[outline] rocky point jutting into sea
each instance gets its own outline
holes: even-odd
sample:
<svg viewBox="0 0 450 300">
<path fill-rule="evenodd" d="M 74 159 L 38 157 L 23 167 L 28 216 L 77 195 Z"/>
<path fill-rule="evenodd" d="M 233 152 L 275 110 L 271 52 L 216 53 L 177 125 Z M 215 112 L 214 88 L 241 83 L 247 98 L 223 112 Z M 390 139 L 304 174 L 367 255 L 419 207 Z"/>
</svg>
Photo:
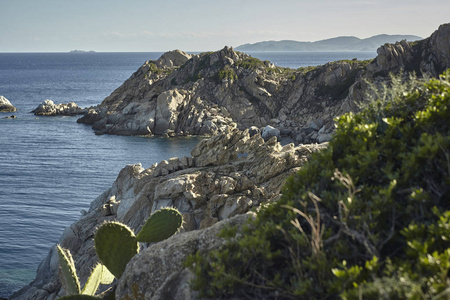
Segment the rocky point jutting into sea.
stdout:
<svg viewBox="0 0 450 300">
<path fill-rule="evenodd" d="M 274 67 L 270 62 L 262 62 L 227 47 L 219 51 L 191 56 L 180 51 L 168 52 L 156 61 L 147 62 L 98 106 L 89 110 L 79 121 L 93 125 L 97 132 L 106 134 L 149 135 L 153 134 L 184 135 L 188 134 L 211 135 L 210 139 L 201 141 L 192 151 L 190 157 L 172 158 L 144 170 L 139 164 L 124 167 L 111 187 L 91 203 L 89 210 L 82 215 L 80 219 L 65 230 L 58 243 L 72 252 L 82 285 L 97 260 L 93 240 L 95 229 L 106 220 L 119 220 L 137 231 L 151 212 L 165 206 L 174 206 L 182 213 L 185 221 L 182 232 L 162 242 L 148 246 L 131 260 L 121 278 L 115 282 L 117 299 L 197 299 L 197 294 L 191 290 L 188 283 L 193 274 L 181 265 L 187 256 L 197 251 L 205 252 L 220 246 L 222 241 L 216 234 L 227 223 L 238 225 L 251 216 L 250 209 L 278 198 L 285 178 L 302 167 L 310 153 L 322 149 L 326 144 L 306 144 L 328 139 L 333 127 L 332 119 L 339 114 L 357 109 L 356 103 L 362 101 L 369 88 L 367 81 L 378 83 L 388 81 L 389 73 L 414 72 L 419 76 L 436 76 L 450 66 L 450 23 L 442 26 L 428 39 L 412 43 L 402 42 L 380 46 L 376 59 L 370 62 L 340 61 L 313 68 L 293 70 Z M 59 263 L 54 246 L 38 268 L 35 280 L 29 285 L 13 295 L 10 299 L 54 299 L 65 294 L 58 276 Z M 305 144 L 281 146 L 274 136 L 265 142 L 258 132 L 248 130 L 252 126 L 261 127 L 271 124 Z"/>
<path fill-rule="evenodd" d="M 267 61 L 261 61 L 227 47 L 219 51 L 194 55 L 190 55 L 178 50 L 166 53 L 156 61 L 148 61 L 98 106 L 89 110 L 78 122 L 90 124 L 97 133 L 128 135 L 162 135 L 167 132 L 178 135 L 210 135 L 224 131 L 227 126 L 233 122 L 242 130 L 251 126 L 261 127 L 272 125 L 301 143 L 324 141 L 329 139 L 329 134 L 333 129 L 333 118 L 345 112 L 358 109 L 354 103 L 362 101 L 369 88 L 366 81 L 375 82 L 386 81 L 390 72 L 416 72 L 418 76 L 425 74 L 436 76 L 449 66 L 448 55 L 448 45 L 449 25 L 444 25 L 430 37 L 424 40 L 412 43 L 404 41 L 393 44 L 385 44 L 378 49 L 378 55 L 373 61 L 359 61 L 355 60 L 332 62 L 322 66 L 296 69 L 280 68 Z"/>
</svg>

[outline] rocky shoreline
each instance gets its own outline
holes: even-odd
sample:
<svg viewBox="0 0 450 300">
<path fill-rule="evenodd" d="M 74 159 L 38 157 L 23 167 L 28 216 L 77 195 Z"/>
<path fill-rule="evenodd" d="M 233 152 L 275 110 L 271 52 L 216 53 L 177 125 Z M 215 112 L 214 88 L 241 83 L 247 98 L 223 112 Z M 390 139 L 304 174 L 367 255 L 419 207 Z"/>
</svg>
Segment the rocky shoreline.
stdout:
<svg viewBox="0 0 450 300">
<path fill-rule="evenodd" d="M 358 110 L 357 103 L 363 102 L 366 94 L 371 92 L 367 81 L 376 84 L 389 81 L 389 73 L 406 75 L 415 72 L 419 77 L 425 75 L 435 77 L 450 66 L 448 59 L 448 43 L 450 24 L 443 25 L 429 38 L 411 43 L 404 41 L 393 44 L 385 44 L 378 49 L 376 58 L 370 61 L 355 60 L 332 62 L 321 66 L 296 69 L 280 68 L 267 61 L 261 61 L 227 47 L 219 51 L 190 55 L 179 50 L 168 52 L 155 61 L 148 61 L 99 105 L 88 110 L 78 122 L 88 124 L 99 134 L 134 135 L 213 135 L 224 131 L 226 127 L 235 122 L 240 130 L 255 126 L 261 128 L 269 125 L 289 134 L 297 143 L 309 143 L 327 141 L 334 129 L 333 118 L 346 112 Z"/>
<path fill-rule="evenodd" d="M 137 294 L 146 299 L 198 299 L 197 295 L 190 290 L 188 283 L 192 275 L 182 264 L 186 256 L 199 250 L 205 252 L 220 246 L 223 241 L 216 235 L 225 224 L 241 225 L 261 204 L 278 200 L 285 178 L 300 169 L 311 153 L 325 148 L 328 143 L 314 144 L 329 139 L 333 130 L 333 117 L 347 111 L 357 110 L 356 103 L 362 101 L 369 88 L 366 79 L 376 84 L 386 82 L 390 72 L 406 74 L 414 71 L 419 75 L 436 76 L 450 66 L 450 24 L 440 26 L 430 38 L 413 43 L 402 42 L 380 46 L 377 58 L 370 62 L 346 61 L 331 63 L 319 67 L 294 70 L 278 68 L 267 62 L 262 62 L 226 47 L 220 51 L 191 56 L 180 51 L 168 52 L 156 61 L 147 62 L 98 106 L 89 109 L 78 122 L 89 124 L 100 134 L 149 135 L 212 135 L 209 139 L 201 141 L 192 151 L 190 157 L 172 158 L 144 170 L 140 164 L 124 167 L 111 187 L 91 203 L 89 210 L 84 212 L 80 219 L 65 230 L 58 243 L 72 252 L 83 285 L 92 267 L 97 261 L 92 238 L 97 227 L 106 220 L 118 220 L 136 231 L 150 214 L 161 207 L 174 206 L 182 213 L 185 221 L 182 232 L 163 242 L 148 246 L 129 263 L 123 276 L 115 283 L 117 299 L 135 299 Z M 39 266 L 34 282 L 12 295 L 10 299 L 54 299 L 65 294 L 58 277 L 59 267 L 55 246 Z M 272 130 L 268 125 L 279 131 L 279 135 L 291 135 L 300 145 L 277 143 L 277 132 L 263 139 L 261 128 Z"/>
</svg>

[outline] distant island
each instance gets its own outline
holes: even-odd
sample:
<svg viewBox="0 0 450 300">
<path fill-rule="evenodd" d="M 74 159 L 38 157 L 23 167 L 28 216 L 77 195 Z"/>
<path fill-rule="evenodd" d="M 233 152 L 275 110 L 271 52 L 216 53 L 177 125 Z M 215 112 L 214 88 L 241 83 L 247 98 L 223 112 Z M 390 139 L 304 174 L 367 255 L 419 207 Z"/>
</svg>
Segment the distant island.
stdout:
<svg viewBox="0 0 450 300">
<path fill-rule="evenodd" d="M 95 53 L 95 51 L 91 50 L 90 51 L 78 50 L 73 50 L 69 52 L 72 53 Z"/>
<path fill-rule="evenodd" d="M 414 41 L 422 39 L 421 37 L 412 35 L 392 35 L 382 34 L 363 39 L 352 36 L 343 36 L 312 42 L 305 42 L 289 40 L 277 41 L 265 41 L 252 44 L 246 44 L 236 47 L 235 50 L 242 51 L 303 51 L 376 51 L 377 48 L 387 43 L 394 43 L 401 40 Z"/>
</svg>

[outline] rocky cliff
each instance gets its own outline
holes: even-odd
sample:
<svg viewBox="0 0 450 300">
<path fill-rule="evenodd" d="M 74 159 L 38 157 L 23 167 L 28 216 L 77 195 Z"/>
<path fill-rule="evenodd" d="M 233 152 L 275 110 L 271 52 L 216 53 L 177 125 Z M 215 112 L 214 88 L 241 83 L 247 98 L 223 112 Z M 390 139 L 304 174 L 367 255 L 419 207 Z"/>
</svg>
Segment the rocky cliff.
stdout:
<svg viewBox="0 0 450 300">
<path fill-rule="evenodd" d="M 368 91 L 367 81 L 372 82 L 387 81 L 390 73 L 415 72 L 419 75 L 436 76 L 450 66 L 449 42 L 450 32 L 450 23 L 441 26 L 430 38 L 411 43 L 404 41 L 393 44 L 386 44 L 378 49 L 378 55 L 373 61 L 341 61 L 329 63 L 322 66 L 296 69 L 280 68 L 267 61 L 261 61 L 227 47 L 217 52 L 189 55 L 180 51 L 168 52 L 156 61 L 148 61 L 98 106 L 90 109 L 78 122 L 90 124 L 99 134 L 146 135 L 161 134 L 178 135 L 210 135 L 224 131 L 227 126 L 234 123 L 242 130 L 251 126 L 261 127 L 271 125 L 292 136 L 299 142 L 307 143 L 327 140 L 333 128 L 332 119 L 339 114 L 356 109 L 355 102 L 361 102 Z"/>
<path fill-rule="evenodd" d="M 180 251 L 180 257 L 175 252 L 167 255 L 173 260 L 164 264 L 168 266 L 158 277 L 157 286 L 168 283 L 173 276 L 178 276 L 183 270 L 181 263 L 187 255 L 199 249 L 205 249 L 221 242 L 218 238 L 198 244 L 200 231 L 210 238 L 216 230 L 203 231 L 221 220 L 220 228 L 231 217 L 245 213 L 263 203 L 277 199 L 286 177 L 299 169 L 304 163 L 310 153 L 326 147 L 326 143 L 318 145 L 303 145 L 295 147 L 292 143 L 281 147 L 274 137 L 265 142 L 259 134 L 250 135 L 249 130 L 241 131 L 236 128 L 228 127 L 224 132 L 209 139 L 201 141 L 191 152 L 192 157 L 174 158 L 162 162 L 144 170 L 140 164 L 126 166 L 120 173 L 110 189 L 106 191 L 91 203 L 90 209 L 80 219 L 65 230 L 59 242 L 62 246 L 72 251 L 82 284 L 86 280 L 94 263 L 98 260 L 93 245 L 93 238 L 95 230 L 103 221 L 115 219 L 126 224 L 137 231 L 151 213 L 162 207 L 171 206 L 175 207 L 183 214 L 184 220 L 183 232 L 175 244 L 189 243 L 189 247 Z M 36 278 L 31 284 L 11 297 L 11 299 L 51 299 L 64 294 L 58 276 L 59 265 L 56 252 L 53 247 L 39 267 Z M 172 248 L 178 248 L 169 242 L 166 246 Z M 157 289 L 146 292 L 153 295 Z M 129 278 L 133 276 L 124 274 L 123 278 Z M 204 230 L 187 233 L 199 229 Z"/>
</svg>

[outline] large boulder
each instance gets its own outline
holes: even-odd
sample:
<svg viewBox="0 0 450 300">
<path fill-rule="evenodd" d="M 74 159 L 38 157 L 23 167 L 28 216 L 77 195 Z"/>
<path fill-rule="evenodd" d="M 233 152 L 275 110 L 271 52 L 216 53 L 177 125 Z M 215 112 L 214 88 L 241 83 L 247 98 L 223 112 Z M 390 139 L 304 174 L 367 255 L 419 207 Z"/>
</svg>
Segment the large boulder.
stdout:
<svg viewBox="0 0 450 300">
<path fill-rule="evenodd" d="M 264 140 L 266 141 L 273 137 L 276 137 L 279 141 L 281 137 L 280 130 L 269 125 L 267 125 L 267 126 L 263 128 L 261 135 Z"/>
<path fill-rule="evenodd" d="M 173 50 L 175 51 L 170 51 L 165 53 L 156 61 L 156 65 L 161 68 L 169 68 L 178 67 L 182 65 L 192 57 L 192 56 L 188 54 L 183 51 L 177 50 Z"/>
<path fill-rule="evenodd" d="M 3 96 L 0 96 L 0 112 L 15 112 L 17 110 L 11 103 L 8 99 Z"/>
<path fill-rule="evenodd" d="M 413 58 L 413 53 L 411 44 L 404 40 L 393 44 L 386 44 L 377 49 L 377 64 L 379 70 L 389 70 L 396 71 L 403 66 L 407 65 Z"/>
<path fill-rule="evenodd" d="M 184 106 L 189 99 L 181 92 L 177 90 L 170 90 L 158 95 L 157 102 L 155 118 L 157 121 L 154 126 L 154 134 L 162 134 L 168 129 L 175 130 L 176 128 L 178 116 L 180 112 L 180 107 Z"/>
<path fill-rule="evenodd" d="M 202 255 L 213 249 L 220 247 L 225 241 L 217 235 L 226 226 L 235 226 L 240 227 L 254 214 L 248 213 L 249 214 L 239 215 L 222 221 L 206 229 L 178 234 L 167 240 L 153 245 L 132 259 L 118 282 L 116 293 L 116 299 L 135 299 L 139 297 L 143 299 L 161 300 L 170 299 L 188 300 L 189 299 L 199 299 L 197 292 L 192 291 L 189 284 L 193 276 L 192 272 L 182 265 L 190 254 L 195 254 L 198 250 Z"/>
</svg>

